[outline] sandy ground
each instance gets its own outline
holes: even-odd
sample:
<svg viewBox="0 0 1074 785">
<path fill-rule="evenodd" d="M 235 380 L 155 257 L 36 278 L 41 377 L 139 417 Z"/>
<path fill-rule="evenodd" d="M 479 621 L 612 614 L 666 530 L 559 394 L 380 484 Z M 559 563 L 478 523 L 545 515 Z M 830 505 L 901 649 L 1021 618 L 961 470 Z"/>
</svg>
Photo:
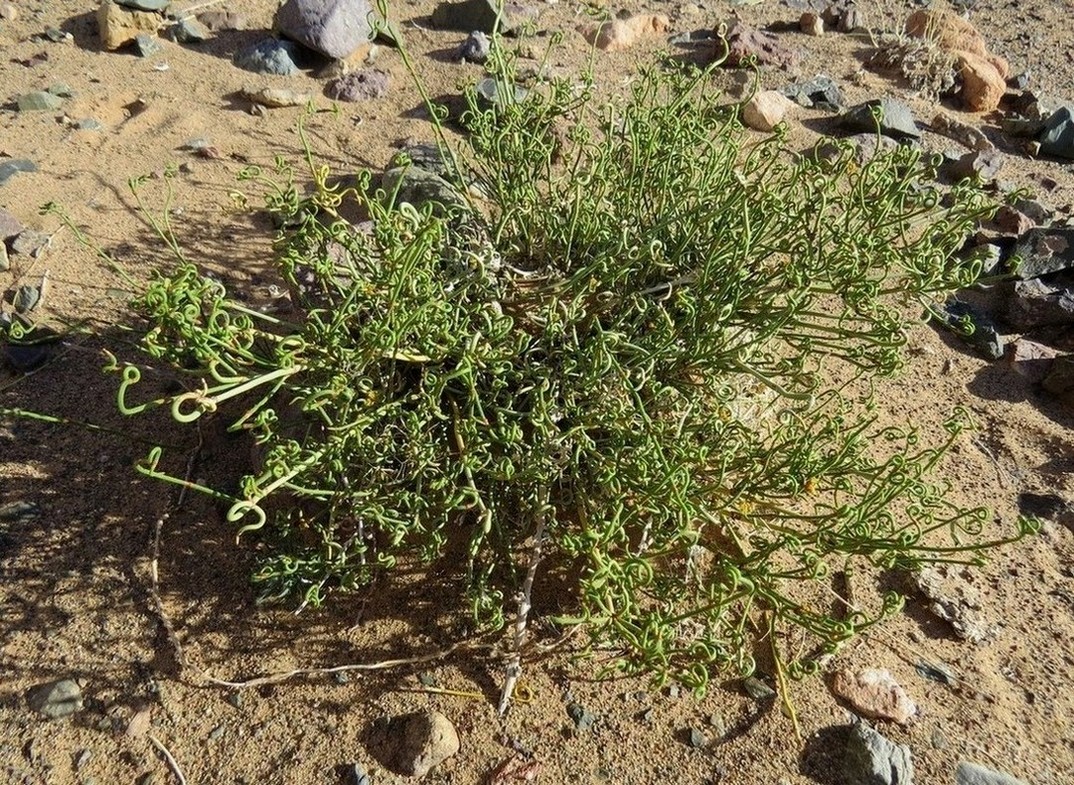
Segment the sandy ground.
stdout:
<svg viewBox="0 0 1074 785">
<path fill-rule="evenodd" d="M 460 622 L 442 604 L 445 575 L 406 576 L 368 596 L 303 615 L 256 609 L 246 578 L 252 554 L 233 546 L 233 531 L 213 505 L 139 478 L 131 468 L 153 439 L 172 444 L 178 465 L 193 455 L 195 476 L 234 477 L 248 448 L 210 432 L 194 435 L 122 420 L 113 407 L 114 381 L 100 373 L 102 347 L 130 356 L 123 282 L 38 206 L 55 200 L 138 280 L 171 262 L 127 192 L 127 179 L 184 164 L 175 186 L 173 217 L 188 256 L 254 298 L 268 295 L 271 234 L 258 217 L 232 209 L 237 173 L 247 165 L 271 166 L 276 154 L 298 163 L 297 109 L 277 109 L 256 117 L 237 94 L 243 87 L 272 85 L 319 92 L 323 85 L 307 74 L 269 79 L 233 67 L 232 52 L 266 34 L 274 6 L 266 0 L 237 4 L 256 28 L 186 47 L 169 42 L 151 59 L 99 49 L 91 2 L 25 0 L 15 22 L 0 22 L 0 101 L 62 81 L 75 93 L 59 112 L 0 112 L 0 154 L 37 163 L 0 187 L 0 205 L 53 238 L 45 254 L 0 273 L 2 290 L 49 275 L 47 318 L 92 328 L 71 334 L 44 368 L 26 377 L 0 371 L 0 407 L 22 407 L 115 428 L 121 435 L 28 421 L 0 421 L 0 504 L 25 501 L 34 507 L 0 526 L 0 783 L 177 783 L 149 736 L 167 748 L 189 783 L 310 783 L 343 781 L 343 765 L 359 762 L 379 784 L 404 781 L 372 760 L 365 745 L 372 719 L 403 711 L 435 707 L 457 723 L 463 750 L 425 778 L 432 783 L 479 783 L 519 749 L 533 758 L 540 783 L 840 783 L 840 731 L 849 718 L 818 677 L 793 687 L 804 738 L 797 739 L 778 705 L 756 702 L 730 681 L 700 699 L 678 690 L 647 691 L 639 680 L 595 681 L 599 663 L 574 662 L 568 653 L 532 665 L 525 676 L 531 697 L 500 722 L 494 711 L 499 676 L 478 650 L 460 651 L 435 662 L 337 677 L 311 676 L 241 689 L 216 684 L 280 672 L 426 655 L 448 647 Z M 981 596 L 982 613 L 1001 628 L 997 639 L 978 645 L 963 642 L 916 597 L 901 616 L 843 649 L 832 666 L 888 668 L 921 707 L 908 728 L 880 722 L 881 732 L 912 749 L 918 784 L 952 783 L 957 762 L 968 760 L 999 768 L 1039 785 L 1074 782 L 1074 538 L 1068 521 L 1051 521 L 1040 535 L 996 554 L 988 566 L 966 578 Z M 989 364 L 924 326 L 912 336 L 913 372 L 881 387 L 880 402 L 894 423 L 909 420 L 932 433 L 956 405 L 972 411 L 981 427 L 955 449 L 941 469 L 958 502 L 994 508 L 993 536 L 1013 531 L 1021 492 L 1074 495 L 1071 412 L 1000 363 Z M 399 140 L 430 138 L 419 99 L 395 51 L 387 49 L 377 62 L 394 80 L 385 98 L 315 114 L 308 122 L 315 153 L 339 171 L 384 166 Z M 1074 62 L 1069 46 L 1071 0 L 979 1 L 970 16 L 996 50 L 1045 91 L 1073 100 Z M 859 71 L 868 40 L 838 33 L 812 39 L 792 30 L 783 36 L 808 54 L 801 73 L 827 72 L 845 87 L 848 103 L 890 94 L 908 101 L 922 121 L 932 117 L 937 104 L 882 75 Z M 462 35 L 429 29 L 430 0 L 399 6 L 405 38 L 433 95 L 447 95 L 482 71 L 451 61 Z M 996 117 L 964 116 L 989 134 L 1008 158 L 1001 177 L 1060 208 L 1074 201 L 1071 165 L 1027 158 L 998 132 Z M 85 680 L 86 708 L 74 717 L 49 722 L 28 710 L 22 695 L 29 686 L 65 676 Z M 552 66 L 576 70 L 589 52 L 574 27 L 583 20 L 579 3 L 542 4 L 541 28 L 567 34 Z M 728 17 L 728 3 L 627 3 L 622 9 L 668 12 L 675 32 L 710 27 Z M 599 57 L 599 84 L 616 90 L 656 48 L 655 44 Z M 866 19 L 878 29 L 894 29 L 913 3 L 865 4 Z M 744 17 L 761 23 L 792 22 L 800 12 L 766 1 L 740 8 Z M 946 663 L 958 677 L 957 688 L 927 680 L 914 667 L 921 660 Z M 804 146 L 826 128 L 821 114 L 802 113 L 794 138 Z M 577 732 L 564 707 L 573 700 L 599 717 L 592 730 Z M 202 159 L 183 147 L 199 137 L 217 149 L 219 158 Z M 150 204 L 162 204 L 164 181 L 150 179 L 144 192 Z M 699 750 L 687 744 L 689 726 L 703 729 L 711 742 Z M 73 40 L 56 44 L 38 37 L 50 26 L 68 31 Z M 102 131 L 77 130 L 72 123 L 90 116 L 102 122 Z M 958 144 L 927 134 L 926 145 L 941 152 Z M 128 734 L 130 720 L 142 710 L 150 725 Z M 779 72 L 763 75 L 763 86 L 781 86 L 788 78 Z M 430 693 L 427 684 L 462 694 Z"/>
</svg>

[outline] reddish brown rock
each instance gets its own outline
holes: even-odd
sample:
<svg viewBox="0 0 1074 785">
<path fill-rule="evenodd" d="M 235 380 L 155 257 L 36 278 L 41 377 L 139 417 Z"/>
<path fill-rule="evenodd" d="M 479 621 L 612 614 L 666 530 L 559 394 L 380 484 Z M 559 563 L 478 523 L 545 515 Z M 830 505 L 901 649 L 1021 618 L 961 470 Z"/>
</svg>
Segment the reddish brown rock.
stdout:
<svg viewBox="0 0 1074 785">
<path fill-rule="evenodd" d="M 1006 90 L 1005 79 L 993 62 L 977 54 L 966 51 L 956 51 L 957 66 L 963 85 L 960 94 L 964 108 L 974 112 L 990 112 L 997 108 Z"/>
<path fill-rule="evenodd" d="M 588 42 L 603 51 L 621 51 L 629 48 L 645 38 L 665 34 L 670 24 L 668 17 L 662 14 L 639 14 L 625 19 L 617 19 L 584 28 L 582 32 Z"/>
<path fill-rule="evenodd" d="M 903 689 L 886 669 L 866 669 L 854 672 L 845 669 L 835 672 L 830 685 L 834 695 L 850 704 L 857 713 L 868 718 L 891 720 L 900 724 L 906 724 L 917 712 L 916 706 Z"/>
<path fill-rule="evenodd" d="M 737 18 L 731 24 L 724 38 L 717 38 L 715 53 L 717 57 L 723 57 L 726 48 L 726 59 L 722 65 L 733 67 L 738 67 L 754 62 L 759 66 L 768 65 L 790 70 L 797 69 L 801 56 L 797 51 L 785 45 L 773 34 L 750 27 Z"/>
</svg>

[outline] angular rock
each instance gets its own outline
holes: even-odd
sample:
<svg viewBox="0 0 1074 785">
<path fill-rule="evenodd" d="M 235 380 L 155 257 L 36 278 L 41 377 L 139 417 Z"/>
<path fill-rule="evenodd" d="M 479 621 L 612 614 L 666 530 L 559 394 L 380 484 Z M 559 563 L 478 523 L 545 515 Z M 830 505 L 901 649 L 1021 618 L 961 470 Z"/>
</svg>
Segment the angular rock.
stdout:
<svg viewBox="0 0 1074 785">
<path fill-rule="evenodd" d="M 1074 391 L 1074 356 L 1064 355 L 1056 358 L 1049 366 L 1046 373 L 1041 380 L 1042 387 L 1048 392 L 1057 396 L 1062 396 Z"/>
<path fill-rule="evenodd" d="M 959 50 L 954 52 L 956 59 L 958 72 L 962 82 L 962 88 L 959 94 L 964 108 L 972 112 L 990 112 L 996 109 L 1006 91 L 1005 76 L 994 62 L 978 54 Z"/>
<path fill-rule="evenodd" d="M 900 724 L 905 724 L 917 713 L 917 707 L 901 687 L 886 669 L 865 669 L 855 672 L 843 669 L 835 673 L 831 682 L 831 690 L 838 697 L 850 704 L 857 713 L 869 718 L 891 720 Z"/>
<path fill-rule="evenodd" d="M 1019 278 L 1024 280 L 1039 277 L 1064 270 L 1074 268 L 1074 226 L 1037 228 L 1028 231 L 1017 240 L 1012 250 L 1012 256 L 1021 260 L 1016 271 Z"/>
<path fill-rule="evenodd" d="M 37 167 L 35 163 L 28 159 L 10 159 L 0 163 L 0 187 L 14 175 L 20 172 L 32 173 L 37 171 Z"/>
<path fill-rule="evenodd" d="M 898 140 L 920 138 L 921 132 L 917 127 L 910 109 L 903 103 L 891 98 L 886 97 L 868 101 L 851 108 L 838 118 L 841 126 L 854 131 L 876 132 L 878 128 L 882 135 Z"/>
<path fill-rule="evenodd" d="M 215 32 L 232 31 L 240 31 L 250 29 L 251 25 L 249 19 L 244 14 L 232 11 L 215 10 L 207 11 L 197 14 L 196 18 L 211 31 Z"/>
<path fill-rule="evenodd" d="M 494 77 L 488 77 L 479 81 L 474 88 L 477 95 L 479 104 L 486 109 L 495 109 L 511 103 L 518 103 L 524 100 L 528 93 L 526 89 L 518 85 L 514 85 L 513 89 Z"/>
<path fill-rule="evenodd" d="M 1074 287 L 1060 283 L 1050 283 L 1037 278 L 1016 281 L 1006 307 L 1005 316 L 1012 326 L 1020 330 L 1028 330 L 1039 327 L 1056 326 L 1064 326 L 1074 324 Z"/>
<path fill-rule="evenodd" d="M 1074 109 L 1068 105 L 1059 108 L 1048 117 L 1038 137 L 1040 144 L 1040 153 L 1053 156 L 1074 159 Z"/>
<path fill-rule="evenodd" d="M 373 36 L 373 28 L 369 21 L 375 17 L 373 5 L 367 0 L 287 0 L 276 12 L 274 23 L 276 29 L 288 37 L 330 58 L 344 59 L 348 57 L 360 47 L 367 44 Z"/>
<path fill-rule="evenodd" d="M 992 181 L 1003 167 L 1004 159 L 999 151 L 973 150 L 962 155 L 952 164 L 947 169 L 955 180 L 968 179 L 978 179 L 983 182 Z"/>
<path fill-rule="evenodd" d="M 348 102 L 353 102 L 376 99 L 387 93 L 390 84 L 389 73 L 378 69 L 367 69 L 367 70 L 351 72 L 328 83 L 325 92 L 327 96 L 333 99 Z"/>
<path fill-rule="evenodd" d="M 156 37 L 147 33 L 140 33 L 135 38 L 135 49 L 139 56 L 144 57 L 150 57 L 160 53 L 163 47 L 159 42 Z"/>
<path fill-rule="evenodd" d="M 49 244 L 52 238 L 48 234 L 29 229 L 25 229 L 10 241 L 10 249 L 17 254 L 36 258 Z"/>
<path fill-rule="evenodd" d="M 498 2 L 494 0 L 464 0 L 460 2 L 442 2 L 432 13 L 432 24 L 439 29 L 467 32 L 478 31 L 490 34 L 496 29 Z M 516 32 L 527 23 L 536 20 L 539 11 L 537 7 L 509 1 L 504 3 L 498 29 L 502 33 L 508 34 Z"/>
<path fill-rule="evenodd" d="M 780 88 L 779 92 L 803 107 L 821 109 L 827 111 L 836 112 L 842 107 L 843 97 L 839 88 L 831 78 L 824 75 L 819 75 L 806 82 L 791 84 Z"/>
<path fill-rule="evenodd" d="M 25 229 L 24 225 L 11 213 L 4 208 L 0 208 L 0 243 L 4 243 L 9 239 L 15 237 Z"/>
<path fill-rule="evenodd" d="M 987 151 L 995 151 L 995 146 L 979 129 L 954 118 L 940 111 L 933 119 L 931 125 L 933 131 L 946 136 L 959 142 L 972 150 Z"/>
<path fill-rule="evenodd" d="M 770 132 L 783 121 L 788 113 L 796 104 L 779 91 L 771 90 L 757 93 L 750 98 L 743 107 L 742 114 L 744 124 L 753 129 L 764 132 Z"/>
<path fill-rule="evenodd" d="M 946 326 L 957 334 L 961 339 L 988 359 L 995 360 L 1003 356 L 1005 349 L 1004 341 L 991 317 L 968 303 L 953 298 L 944 304 L 943 309 Z"/>
<path fill-rule="evenodd" d="M 247 88 L 242 91 L 243 96 L 256 104 L 271 108 L 280 108 L 298 106 L 305 106 L 314 100 L 313 93 L 301 92 L 279 88 Z"/>
<path fill-rule="evenodd" d="M 717 38 L 715 46 L 715 57 L 722 57 L 726 48 L 727 55 L 722 65 L 729 67 L 740 67 L 755 62 L 758 66 L 767 65 L 789 70 L 797 69 L 801 57 L 800 53 L 782 43 L 779 38 L 771 33 L 750 27 L 736 18 L 730 25 L 724 38 Z"/>
<path fill-rule="evenodd" d="M 929 609 L 940 618 L 950 623 L 957 636 L 973 643 L 980 643 L 995 637 L 998 632 L 998 626 L 990 622 L 983 612 L 980 594 L 976 587 L 951 564 L 922 568 L 915 577 L 915 582 L 920 591 L 931 601 Z"/>
<path fill-rule="evenodd" d="M 1028 785 L 1028 783 L 1009 774 L 997 771 L 978 764 L 967 762 L 960 762 L 956 770 L 955 777 L 956 785 Z"/>
<path fill-rule="evenodd" d="M 54 111 L 60 108 L 63 103 L 63 99 L 59 96 L 47 91 L 34 91 L 17 96 L 16 103 L 19 111 Z"/>
<path fill-rule="evenodd" d="M 291 75 L 299 71 L 295 62 L 297 55 L 297 45 L 290 41 L 282 41 L 270 38 L 262 40 L 251 46 L 236 52 L 233 62 L 239 68 L 257 73 L 277 75 Z"/>
<path fill-rule="evenodd" d="M 587 41 L 601 51 L 622 51 L 647 38 L 663 35 L 671 24 L 669 18 L 662 14 L 638 14 L 627 18 L 617 19 L 586 27 L 582 31 Z"/>
<path fill-rule="evenodd" d="M 445 208 L 469 208 L 462 194 L 443 178 L 419 167 L 409 166 L 389 169 L 381 175 L 381 187 L 389 199 L 395 193 L 395 206 L 405 201 L 417 207 L 429 203 Z"/>
<path fill-rule="evenodd" d="M 1058 349 L 1024 338 L 1020 338 L 1008 344 L 1005 358 L 1007 363 L 1013 370 L 1032 384 L 1041 383 L 1047 377 L 1058 354 Z"/>
<path fill-rule="evenodd" d="M 211 32 L 206 25 L 195 18 L 184 18 L 171 28 L 170 33 L 171 37 L 178 43 L 199 43 L 208 40 L 211 36 Z"/>
<path fill-rule="evenodd" d="M 491 47 L 491 41 L 485 33 L 480 31 L 472 31 L 459 47 L 455 54 L 457 59 L 479 64 L 485 63 L 489 56 Z"/>
<path fill-rule="evenodd" d="M 907 746 L 892 742 L 862 721 L 851 726 L 844 756 L 844 772 L 847 782 L 856 785 L 912 785 L 914 772 L 911 753 Z"/>
<path fill-rule="evenodd" d="M 155 35 L 163 20 L 163 16 L 157 12 L 136 10 L 124 7 L 111 0 L 104 0 L 98 8 L 96 16 L 99 34 L 103 48 L 112 51 L 136 39 L 139 33 L 150 33 Z"/>
<path fill-rule="evenodd" d="M 457 753 L 460 746 L 456 729 L 443 714 L 433 711 L 425 711 L 394 717 L 381 722 L 374 730 L 372 752 L 386 767 L 397 773 L 412 777 L 422 777 L 434 767 Z"/>
<path fill-rule="evenodd" d="M 26 700 L 31 709 L 49 718 L 58 718 L 67 716 L 81 710 L 83 703 L 81 687 L 77 681 L 70 679 L 63 679 L 37 685 L 29 689 L 25 694 Z"/>
<path fill-rule="evenodd" d="M 118 4 L 132 9 L 144 11 L 159 12 L 166 10 L 171 3 L 171 0 L 115 0 Z"/>
<path fill-rule="evenodd" d="M 799 30 L 807 35 L 816 36 L 821 36 L 824 32 L 824 20 L 816 13 L 808 11 L 802 13 L 799 20 Z"/>
</svg>

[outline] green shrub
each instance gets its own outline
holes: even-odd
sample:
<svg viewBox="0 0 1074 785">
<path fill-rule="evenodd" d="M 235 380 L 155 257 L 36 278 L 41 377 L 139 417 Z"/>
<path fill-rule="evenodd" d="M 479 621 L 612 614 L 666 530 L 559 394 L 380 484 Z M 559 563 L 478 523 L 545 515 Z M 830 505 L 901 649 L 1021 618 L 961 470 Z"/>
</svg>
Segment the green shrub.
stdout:
<svg viewBox="0 0 1074 785">
<path fill-rule="evenodd" d="M 275 175 L 250 170 L 251 181 L 281 180 L 269 203 L 284 219 L 278 239 L 278 267 L 298 306 L 291 322 L 250 311 L 187 263 L 155 281 L 134 306 L 149 323 L 142 345 L 149 356 L 202 380 L 198 388 L 169 399 L 176 419 L 190 421 L 235 397 L 246 407 L 232 427 L 248 430 L 260 445 L 261 465 L 245 479 L 227 517 L 267 545 L 254 580 L 263 597 L 321 604 L 330 594 L 360 587 L 401 559 L 428 562 L 464 551 L 469 603 L 476 622 L 496 628 L 513 615 L 520 644 L 537 567 L 569 576 L 573 610 L 552 619 L 558 625 L 584 625 L 595 643 L 614 647 L 620 668 L 703 687 L 718 670 L 753 671 L 755 644 L 797 628 L 812 643 L 778 653 L 781 675 L 807 672 L 816 658 L 899 606 L 897 596 L 837 619 L 823 593 L 827 571 L 855 562 L 908 570 L 928 561 L 980 560 L 985 511 L 958 509 L 929 475 L 967 420 L 956 412 L 942 438 L 923 446 L 912 428 L 878 426 L 867 381 L 901 369 L 907 334 L 930 298 L 972 282 L 980 270 L 953 255 L 991 206 L 970 182 L 953 187 L 941 201 L 929 163 L 907 146 L 862 163 L 845 143 L 831 156 L 791 155 L 779 134 L 758 143 L 743 135 L 734 107 L 721 106 L 709 73 L 653 67 L 642 74 L 625 99 L 600 106 L 585 89 L 556 81 L 490 108 L 470 94 L 466 143 L 446 163 L 456 196 L 414 205 L 375 187 L 370 172 L 348 186 L 330 185 L 327 170 L 311 165 L 316 187 L 303 197 L 284 163 Z M 367 230 L 340 218 L 341 206 L 357 204 L 372 222 Z M 126 397 L 140 374 L 130 365 L 122 370 L 121 407 L 132 413 Z M 155 451 L 142 470 L 162 478 Z"/>
</svg>

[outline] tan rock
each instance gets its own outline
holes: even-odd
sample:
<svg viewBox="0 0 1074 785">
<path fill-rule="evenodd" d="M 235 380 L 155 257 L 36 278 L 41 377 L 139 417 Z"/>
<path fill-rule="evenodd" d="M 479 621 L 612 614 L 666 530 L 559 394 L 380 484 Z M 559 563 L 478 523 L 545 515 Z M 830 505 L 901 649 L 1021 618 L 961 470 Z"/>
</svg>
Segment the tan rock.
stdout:
<svg viewBox="0 0 1074 785">
<path fill-rule="evenodd" d="M 891 720 L 904 725 L 917 713 L 917 707 L 901 687 L 886 669 L 864 669 L 855 673 L 844 669 L 835 673 L 830 686 L 834 695 L 850 704 L 856 712 L 868 718 Z"/>
<path fill-rule="evenodd" d="M 821 36 L 824 32 L 824 24 L 823 20 L 818 14 L 811 12 L 804 12 L 799 19 L 799 28 L 803 33 L 813 36 Z"/>
<path fill-rule="evenodd" d="M 0 19 L 7 21 L 15 21 L 18 17 L 18 8 L 12 3 L 0 3 Z"/>
<path fill-rule="evenodd" d="M 638 14 L 625 19 L 617 19 L 582 29 L 583 34 L 588 42 L 603 51 L 621 51 L 629 48 L 644 38 L 665 34 L 670 25 L 669 18 L 662 14 Z"/>
<path fill-rule="evenodd" d="M 932 40 L 941 48 L 949 51 L 958 50 L 970 52 L 985 57 L 990 55 L 984 38 L 969 21 L 949 11 L 940 9 L 922 9 L 911 14 L 905 25 L 905 32 L 912 37 Z"/>
<path fill-rule="evenodd" d="M 991 112 L 997 108 L 1006 90 L 1006 82 L 999 70 L 989 59 L 968 51 L 955 51 L 958 71 L 962 81 L 961 98 L 964 108 L 974 112 Z"/>
<path fill-rule="evenodd" d="M 781 122 L 785 119 L 787 114 L 796 104 L 778 91 L 771 90 L 760 92 L 751 97 L 743 107 L 743 122 L 750 128 L 764 132 L 770 132 Z"/>
<path fill-rule="evenodd" d="M 137 35 L 144 33 L 156 33 L 164 19 L 159 13 L 134 10 L 119 5 L 109 0 L 103 0 L 97 11 L 97 19 L 99 34 L 103 48 L 110 51 L 116 49 L 136 39 Z"/>
</svg>

